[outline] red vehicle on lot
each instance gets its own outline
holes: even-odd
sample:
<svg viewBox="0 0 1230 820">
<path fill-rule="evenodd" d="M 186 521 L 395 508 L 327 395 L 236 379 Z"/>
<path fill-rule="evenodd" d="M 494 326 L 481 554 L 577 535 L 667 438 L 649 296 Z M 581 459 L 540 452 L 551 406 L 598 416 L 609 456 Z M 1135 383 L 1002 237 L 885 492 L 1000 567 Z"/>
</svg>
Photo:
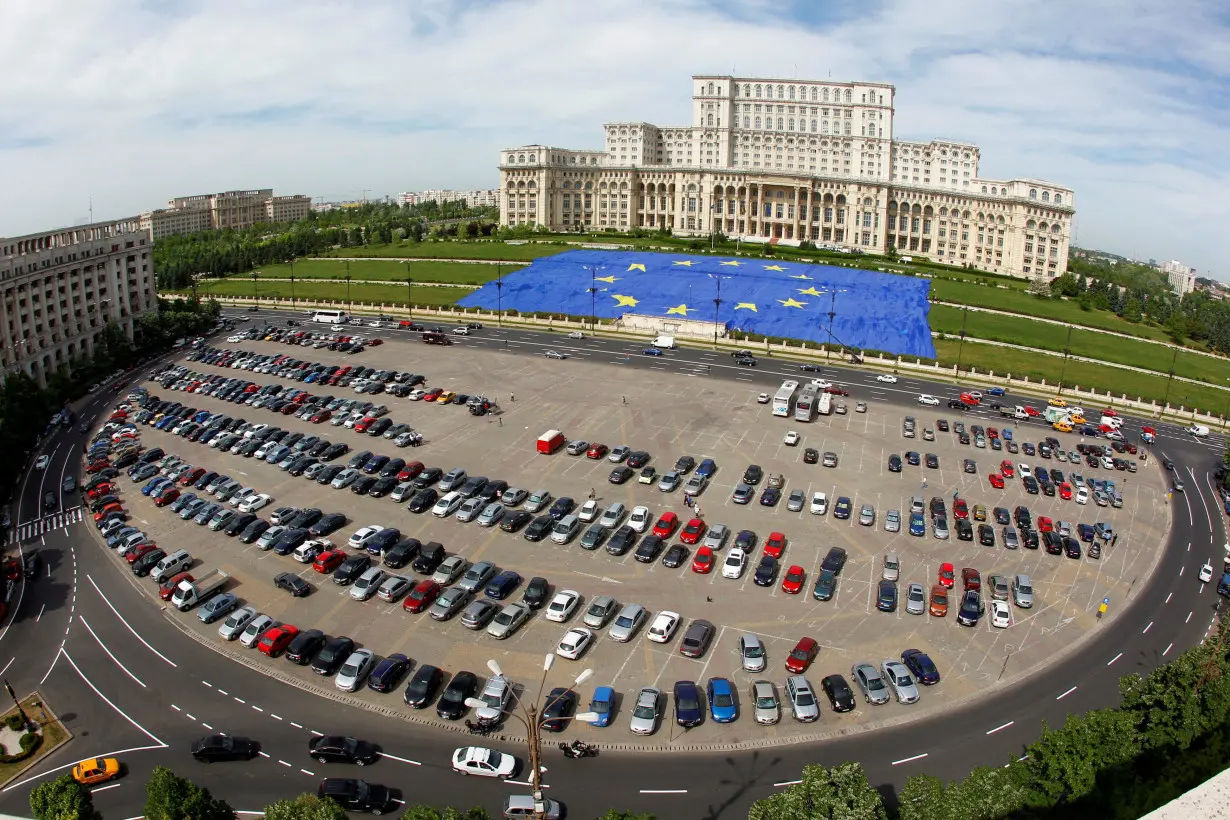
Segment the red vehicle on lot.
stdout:
<svg viewBox="0 0 1230 820">
<path fill-rule="evenodd" d="M 669 538 L 672 535 L 678 524 L 678 516 L 673 512 L 668 511 L 662 514 L 653 528 L 653 534 L 665 539 Z"/>
<path fill-rule="evenodd" d="M 991 486 L 997 489 L 1004 489 L 1005 485 L 1004 479 L 999 473 L 991 473 L 988 477 Z"/>
<path fill-rule="evenodd" d="M 109 460 L 105 459 L 99 459 L 89 464 L 86 469 L 87 473 L 92 474 L 111 466 Z"/>
<path fill-rule="evenodd" d="M 139 546 L 131 550 L 124 556 L 128 564 L 132 564 L 145 555 L 158 548 L 155 544 L 147 543 Z"/>
<path fill-rule="evenodd" d="M 375 419 L 374 417 L 364 417 L 355 424 L 353 429 L 357 433 L 363 433 L 374 423 Z"/>
<path fill-rule="evenodd" d="M 340 549 L 332 549 L 324 552 L 319 555 L 313 563 L 313 569 L 317 572 L 323 574 L 332 573 L 347 557 L 346 553 Z"/>
<path fill-rule="evenodd" d="M 1024 410 L 1029 418 L 1038 417 L 1042 416 L 1042 412 L 1031 406 L 1024 406 Z"/>
<path fill-rule="evenodd" d="M 159 585 L 159 595 L 160 599 L 165 601 L 170 600 L 176 588 L 182 580 L 191 582 L 195 580 L 192 574 L 185 571 L 176 574 Z"/>
<path fill-rule="evenodd" d="M 424 464 L 418 461 L 414 461 L 406 464 L 398 474 L 397 481 L 410 481 L 417 477 L 425 468 Z"/>
<path fill-rule="evenodd" d="M 715 564 L 715 557 L 712 548 L 705 546 L 698 549 L 693 559 L 692 566 L 692 572 L 700 574 L 708 574 L 713 568 Z"/>
<path fill-rule="evenodd" d="M 803 588 L 805 581 L 805 572 L 803 568 L 794 564 L 786 572 L 782 582 L 782 588 L 785 593 L 792 594 L 798 594 Z"/>
<path fill-rule="evenodd" d="M 1053 531 L 1054 528 L 1052 519 L 1045 516 L 1040 516 L 1037 521 L 1037 527 L 1039 531 L 1044 533 Z"/>
<path fill-rule="evenodd" d="M 289 644 L 299 633 L 299 628 L 289 624 L 281 624 L 266 631 L 257 643 L 257 647 L 260 652 L 270 657 L 277 657 L 283 653 Z"/>
<path fill-rule="evenodd" d="M 439 584 L 431 580 L 421 580 L 403 600 L 403 610 L 415 613 L 421 613 L 435 602 L 442 590 Z"/>
<path fill-rule="evenodd" d="M 782 556 L 786 547 L 786 538 L 782 532 L 771 532 L 764 544 L 764 553 L 774 558 L 780 559 Z"/>
<path fill-rule="evenodd" d="M 963 568 L 962 573 L 963 586 L 966 591 L 971 590 L 981 590 L 981 585 L 980 574 L 976 569 L 970 568 Z"/>
<path fill-rule="evenodd" d="M 1015 474 L 1015 468 L 1011 460 L 1005 460 L 1001 462 L 1000 469 L 1002 477 L 1007 478 L 1013 478 Z"/>
<path fill-rule="evenodd" d="M 844 396 L 849 396 L 850 394 L 848 390 L 836 385 L 831 385 L 825 388 L 824 387 L 824 392 L 831 395 Z"/>
<path fill-rule="evenodd" d="M 594 443 L 589 448 L 586 454 L 589 459 L 599 459 L 605 456 L 608 451 L 608 447 L 604 444 L 600 443 Z"/>
<path fill-rule="evenodd" d="M 369 346 L 379 346 L 383 344 L 383 340 L 378 338 L 369 340 L 366 344 Z"/>
<path fill-rule="evenodd" d="M 326 408 L 322 408 L 316 412 L 309 418 L 312 423 L 320 424 L 332 418 L 332 411 Z"/>
<path fill-rule="evenodd" d="M 178 483 L 182 486 L 189 486 L 193 484 L 203 476 L 206 472 L 205 468 L 197 467 L 187 472 L 180 478 Z"/>
<path fill-rule="evenodd" d="M 802 637 L 787 658 L 785 664 L 787 671 L 796 674 L 804 673 L 818 654 L 819 646 L 815 640 L 809 637 Z"/>
<path fill-rule="evenodd" d="M 969 393 L 962 393 L 960 396 L 960 400 L 965 404 L 969 406 L 976 406 L 980 404 L 980 397 L 977 397 Z"/>
<path fill-rule="evenodd" d="M 281 415 L 290 415 L 300 409 L 300 405 L 292 401 L 282 407 L 279 411 Z"/>
<path fill-rule="evenodd" d="M 1071 500 L 1073 492 L 1071 485 L 1067 482 L 1061 483 L 1058 488 L 1058 492 L 1062 500 Z"/>
<path fill-rule="evenodd" d="M 988 427 L 986 432 L 989 439 L 994 439 L 999 438 L 999 430 L 995 427 Z"/>
<path fill-rule="evenodd" d="M 87 491 L 87 498 L 91 501 L 112 493 L 115 489 L 114 485 L 109 482 L 104 482 Z"/>
<path fill-rule="evenodd" d="M 680 541 L 686 544 L 695 545 L 703 535 L 706 530 L 706 525 L 700 518 L 692 518 L 685 526 L 680 534 Z"/>
<path fill-rule="evenodd" d="M 938 580 L 940 584 L 946 588 L 953 588 L 955 581 L 955 574 L 954 565 L 949 562 L 945 562 L 940 565 L 938 576 Z"/>
<path fill-rule="evenodd" d="M 959 498 L 954 501 L 953 507 L 954 517 L 956 519 L 968 519 L 969 517 L 968 502 L 964 499 Z"/>
<path fill-rule="evenodd" d="M 435 402 L 438 397 L 443 394 L 444 390 L 438 387 L 435 387 L 428 391 L 423 397 L 423 401 L 430 402 Z"/>
</svg>

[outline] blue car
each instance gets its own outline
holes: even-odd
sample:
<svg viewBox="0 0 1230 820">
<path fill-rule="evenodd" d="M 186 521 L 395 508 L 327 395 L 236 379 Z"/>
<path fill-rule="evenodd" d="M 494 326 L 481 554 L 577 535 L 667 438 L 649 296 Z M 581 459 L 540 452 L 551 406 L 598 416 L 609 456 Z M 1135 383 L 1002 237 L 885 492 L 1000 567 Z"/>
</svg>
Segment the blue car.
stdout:
<svg viewBox="0 0 1230 820">
<path fill-rule="evenodd" d="M 615 703 L 615 692 L 613 688 L 608 686 L 601 686 L 596 689 L 590 703 L 588 711 L 596 714 L 597 718 L 590 724 L 599 727 L 606 727 L 610 725 L 613 718 Z"/>
<path fill-rule="evenodd" d="M 486 597 L 496 600 L 503 600 L 509 596 L 521 582 L 521 576 L 513 570 L 505 570 L 490 581 L 484 591 Z"/>
<path fill-rule="evenodd" d="M 141 492 L 143 496 L 149 497 L 157 492 L 163 487 L 173 483 L 170 479 L 164 476 L 160 476 L 151 480 L 141 488 Z"/>
<path fill-rule="evenodd" d="M 738 711 L 733 686 L 727 678 L 710 678 L 707 685 L 707 699 L 712 719 L 718 723 L 732 723 L 737 717 Z"/>
<path fill-rule="evenodd" d="M 1005 428 L 1001 430 L 1001 435 L 1004 440 L 1009 441 L 1013 441 L 1013 431 L 1009 428 Z"/>
<path fill-rule="evenodd" d="M 909 522 L 909 534 L 916 537 L 923 537 L 926 533 L 926 527 L 925 520 L 922 514 L 916 512 L 911 514 Z"/>
<path fill-rule="evenodd" d="M 918 682 L 928 686 L 936 684 L 940 681 L 940 675 L 936 666 L 929 656 L 917 649 L 906 649 L 901 655 L 903 661 Z"/>
<path fill-rule="evenodd" d="M 643 350 L 643 355 L 650 356 L 662 356 L 663 352 L 659 349 L 655 347 L 650 347 Z"/>
<path fill-rule="evenodd" d="M 881 580 L 878 585 L 877 600 L 877 607 L 880 611 L 887 612 L 894 612 L 897 607 L 897 586 L 895 581 L 887 580 Z"/>
<path fill-rule="evenodd" d="M 707 479 L 712 477 L 716 472 L 717 467 L 715 461 L 712 459 L 707 458 L 702 460 L 696 470 L 696 475 L 699 475 Z"/>
<path fill-rule="evenodd" d="M 991 396 L 1001 396 L 1005 395 L 1006 391 L 1003 387 L 993 387 L 988 389 L 987 393 Z"/>
<path fill-rule="evenodd" d="M 694 681 L 679 681 L 674 684 L 674 701 L 676 724 L 688 728 L 699 725 L 703 719 L 703 711 L 700 700 L 700 691 Z"/>
<path fill-rule="evenodd" d="M 781 492 L 778 488 L 767 488 L 762 491 L 759 503 L 763 506 L 776 506 L 780 500 Z"/>
</svg>

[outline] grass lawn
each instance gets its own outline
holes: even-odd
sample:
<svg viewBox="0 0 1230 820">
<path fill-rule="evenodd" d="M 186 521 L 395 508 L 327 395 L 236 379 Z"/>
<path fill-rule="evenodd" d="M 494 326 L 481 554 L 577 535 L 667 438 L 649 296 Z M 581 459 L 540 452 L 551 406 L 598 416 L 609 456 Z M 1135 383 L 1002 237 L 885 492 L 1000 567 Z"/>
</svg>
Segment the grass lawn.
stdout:
<svg viewBox="0 0 1230 820">
<path fill-rule="evenodd" d="M 413 262 L 409 263 L 384 259 L 348 262 L 351 279 L 386 280 L 404 283 L 407 276 L 418 282 L 480 285 L 493 280 L 501 273 L 505 274 L 523 268 L 521 264 L 500 266 L 494 265 L 439 261 Z M 347 270 L 347 263 L 339 260 L 321 259 L 305 259 L 294 263 L 294 274 L 297 282 L 304 279 L 325 279 L 344 280 Z M 261 277 L 288 279 L 291 273 L 290 264 L 275 264 L 256 269 Z M 232 281 L 250 280 L 250 273 L 231 277 Z"/>
<path fill-rule="evenodd" d="M 1082 389 L 1111 390 L 1115 397 L 1125 393 L 1130 400 L 1137 397 L 1152 398 L 1160 403 L 1166 394 L 1167 377 L 1108 368 L 1097 364 L 1069 360 L 1064 369 L 1061 358 L 1035 355 L 1025 351 L 966 342 L 961 355 L 962 368 L 972 366 L 983 372 L 994 370 L 997 374 L 1028 375 L 1034 382 L 1045 377 L 1051 386 L 1057 383 L 1062 368 L 1066 386 L 1079 385 Z M 1216 414 L 1226 413 L 1230 392 L 1176 380 L 1170 386 L 1169 403 L 1173 406 L 1193 407 Z M 936 339 L 935 344 L 940 362 L 953 363 L 957 362 L 959 339 Z"/>
<path fill-rule="evenodd" d="M 10 763 L 0 763 L 0 785 L 5 784 L 31 763 L 31 761 L 48 754 L 68 740 L 68 734 L 59 722 L 54 720 L 42 725 L 43 740 L 39 748 L 31 757 L 21 761 Z M 35 696 L 30 696 L 22 701 L 22 706 L 29 718 L 42 724 L 40 710 L 35 704 L 41 699 Z M 9 709 L 0 720 L 7 720 L 8 716 L 16 713 L 16 709 Z M 12 753 L 18 750 L 5 749 L 6 753 Z"/>
<path fill-rule="evenodd" d="M 405 284 L 374 285 L 351 283 L 350 296 L 355 302 L 397 304 L 405 305 L 407 301 L 407 288 Z M 294 298 L 308 300 L 347 300 L 347 287 L 345 283 L 300 280 L 296 277 Z M 441 287 L 413 287 L 414 305 L 450 305 L 472 292 L 469 288 Z M 201 295 L 208 294 L 223 298 L 229 296 L 250 297 L 254 294 L 252 281 L 231 280 L 207 280 L 200 283 L 198 290 Z M 292 298 L 291 282 L 258 282 L 257 293 L 263 297 Z"/>
<path fill-rule="evenodd" d="M 1076 329 L 1072 333 L 1070 350 L 1076 355 L 1136 366 L 1165 373 L 1169 371 L 1173 360 L 1176 374 L 1217 384 L 1230 384 L 1230 361 L 1181 351 L 1176 360 L 1172 349 L 1151 343 L 1120 338 L 1088 330 Z M 965 323 L 967 336 L 1057 351 L 1063 350 L 1068 337 L 1067 328 L 1028 319 L 970 312 Z M 935 331 L 958 336 L 962 326 L 962 310 L 944 305 L 934 305 L 930 312 L 930 324 Z"/>
<path fill-rule="evenodd" d="M 463 242 L 427 241 L 418 243 L 408 242 L 370 245 L 362 247 L 342 248 L 330 251 L 321 255 L 333 257 L 396 257 L 438 259 L 474 259 L 531 261 L 537 258 L 553 255 L 567 249 L 567 246 L 543 244 L 509 244 L 495 240 Z"/>
</svg>

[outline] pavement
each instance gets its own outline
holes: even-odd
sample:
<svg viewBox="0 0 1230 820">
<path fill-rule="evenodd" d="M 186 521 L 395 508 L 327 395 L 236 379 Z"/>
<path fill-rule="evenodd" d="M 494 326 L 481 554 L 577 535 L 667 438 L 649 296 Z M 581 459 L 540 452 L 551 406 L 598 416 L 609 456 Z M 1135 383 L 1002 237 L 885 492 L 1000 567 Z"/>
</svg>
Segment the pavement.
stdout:
<svg viewBox="0 0 1230 820">
<path fill-rule="evenodd" d="M 140 814 L 143 779 L 154 765 L 168 764 L 249 812 L 275 799 L 310 789 L 325 772 L 305 754 L 311 732 L 345 732 L 379 742 L 387 756 L 362 776 L 399 788 L 411 800 L 497 808 L 505 792 L 526 786 L 436 775 L 463 737 L 321 698 L 204 648 L 151 606 L 141 586 L 100 549 L 86 523 L 63 520 L 19 544 L 40 549 L 48 575 L 20 588 L 13 621 L 0 629 L 0 667 L 21 695 L 38 685 L 77 737 L 0 795 L 0 810 L 21 814 L 30 786 L 88 756 L 117 754 L 129 765 L 129 777 L 96 789 L 95 804 L 110 817 Z M 819 743 L 740 751 L 673 753 L 669 768 L 658 765 L 659 756 L 606 750 L 598 760 L 571 761 L 546 750 L 548 794 L 567 803 L 571 816 L 590 816 L 613 806 L 684 818 L 741 817 L 751 802 L 793 781 L 804 764 L 860 760 L 873 783 L 898 786 L 920 770 L 945 779 L 961 777 L 973 766 L 1008 759 L 1037 737 L 1043 721 L 1059 726 L 1066 714 L 1115 703 L 1119 675 L 1148 670 L 1203 638 L 1217 610 L 1218 596 L 1194 577 L 1204 560 L 1219 561 L 1226 535 L 1211 474 L 1221 441 L 1198 441 L 1163 423 L 1155 455 L 1171 458 L 1187 480 L 1188 491 L 1171 499 L 1173 522 L 1156 570 L 1132 578 L 1125 593 L 1112 599 L 1112 618 L 1081 628 L 1094 636 L 1080 650 L 985 695 L 919 719 L 870 731 L 849 731 Z M 625 373 L 659 367 L 670 376 L 695 374 L 696 384 L 770 391 L 786 374 L 796 378 L 797 368 L 764 366 L 752 372 L 692 351 L 676 351 L 656 361 L 625 357 Z M 81 436 L 63 430 L 44 444 L 53 461 L 47 472 L 29 474 L 14 517 L 19 527 L 39 520 L 40 495 L 79 465 Z M 236 732 L 256 738 L 268 755 L 246 765 L 198 766 L 186 754 L 191 740 L 210 731 Z M 922 383 L 874 387 L 874 375 L 832 368 L 851 391 L 917 415 L 916 392 L 945 395 L 950 388 Z M 562 339 L 545 334 L 489 328 L 465 345 L 499 347 L 538 356 L 545 347 L 565 348 Z M 587 339 L 573 348 L 613 365 L 624 355 L 627 344 Z M 524 757 L 519 744 L 487 743 Z M 99 396 L 83 415 L 102 410 Z M 1141 423 L 1128 420 L 1134 434 Z"/>
</svg>

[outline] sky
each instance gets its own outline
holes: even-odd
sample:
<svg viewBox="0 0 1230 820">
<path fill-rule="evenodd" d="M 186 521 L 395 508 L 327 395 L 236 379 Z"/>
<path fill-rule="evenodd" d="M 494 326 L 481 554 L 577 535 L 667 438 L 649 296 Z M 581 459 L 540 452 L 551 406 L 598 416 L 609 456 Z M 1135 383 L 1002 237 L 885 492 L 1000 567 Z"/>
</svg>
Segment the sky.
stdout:
<svg viewBox="0 0 1230 820">
<path fill-rule="evenodd" d="M 895 137 L 911 139 L 956 138 L 980 145 L 982 177 L 1038 177 L 1075 189 L 1075 245 L 1142 259 L 1179 259 L 1205 275 L 1229 280 L 1230 182 L 1230 6 L 1216 0 L 1037 0 L 1027 3 L 783 0 L 172 0 L 0 0 L 0 236 L 15 236 L 89 220 L 116 219 L 161 206 L 172 196 L 261 187 L 333 201 L 379 197 L 413 189 L 496 187 L 499 149 L 538 142 L 568 148 L 601 148 L 604 121 L 636 120 L 671 126 L 689 123 L 692 74 L 888 82 L 896 86 Z"/>
</svg>

